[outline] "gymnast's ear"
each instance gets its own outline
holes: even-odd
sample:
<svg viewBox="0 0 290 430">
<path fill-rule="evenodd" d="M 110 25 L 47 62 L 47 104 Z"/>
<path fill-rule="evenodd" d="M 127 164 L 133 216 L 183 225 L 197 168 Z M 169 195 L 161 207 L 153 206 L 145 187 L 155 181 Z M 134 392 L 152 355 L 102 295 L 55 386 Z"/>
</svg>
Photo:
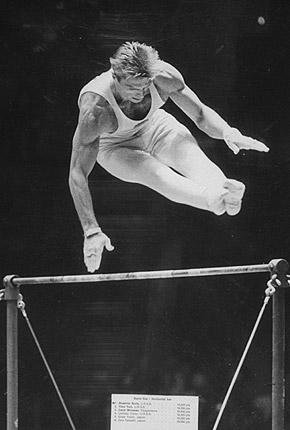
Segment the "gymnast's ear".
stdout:
<svg viewBox="0 0 290 430">
<path fill-rule="evenodd" d="M 119 81 L 120 81 L 121 78 L 120 67 L 117 60 L 111 57 L 110 60 L 111 67 L 112 73 L 113 78 Z M 118 72 L 119 70 L 119 74 Z"/>
<path fill-rule="evenodd" d="M 114 58 L 110 57 L 110 61 L 112 72 L 113 79 L 114 78 L 118 78 L 117 77 L 115 70 L 116 60 Z"/>
</svg>

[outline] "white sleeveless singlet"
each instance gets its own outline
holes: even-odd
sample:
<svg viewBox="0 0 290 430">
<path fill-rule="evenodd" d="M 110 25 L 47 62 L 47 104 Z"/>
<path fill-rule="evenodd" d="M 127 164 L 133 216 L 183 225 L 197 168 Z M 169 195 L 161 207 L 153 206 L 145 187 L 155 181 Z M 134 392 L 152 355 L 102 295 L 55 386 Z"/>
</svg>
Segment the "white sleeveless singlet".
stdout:
<svg viewBox="0 0 290 430">
<path fill-rule="evenodd" d="M 113 80 L 112 71 L 111 69 L 94 78 L 81 89 L 78 100 L 78 104 L 80 104 L 80 99 L 83 94 L 87 92 L 93 92 L 105 98 L 112 108 L 117 119 L 118 127 L 116 131 L 112 133 L 103 133 L 100 138 L 100 143 L 111 142 L 123 142 L 134 137 L 143 134 L 141 133 L 147 129 L 147 124 L 157 110 L 165 103 L 161 98 L 154 84 L 152 82 L 149 88 L 151 96 L 151 107 L 146 117 L 140 120 L 135 120 L 131 119 L 124 114 L 118 105 L 111 89 L 111 85 Z"/>
</svg>

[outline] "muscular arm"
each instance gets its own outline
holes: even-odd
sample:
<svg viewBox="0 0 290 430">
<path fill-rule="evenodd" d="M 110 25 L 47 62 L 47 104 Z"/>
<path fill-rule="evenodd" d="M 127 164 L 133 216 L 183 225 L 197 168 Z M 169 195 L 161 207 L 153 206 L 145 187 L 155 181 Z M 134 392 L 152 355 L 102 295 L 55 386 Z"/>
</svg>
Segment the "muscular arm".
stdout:
<svg viewBox="0 0 290 430">
<path fill-rule="evenodd" d="M 78 124 L 74 135 L 70 167 L 69 180 L 69 184 L 75 207 L 85 234 L 83 251 L 84 255 L 84 262 L 89 272 L 93 272 L 99 268 L 101 262 L 102 254 L 104 249 L 111 251 L 114 249 L 108 236 L 100 230 L 94 213 L 92 200 L 88 184 L 88 177 L 93 168 L 97 158 L 100 135 L 104 132 L 110 131 L 110 124 L 108 112 L 104 106 L 105 99 L 101 100 L 99 95 L 87 93 L 82 97 Z"/>
<path fill-rule="evenodd" d="M 184 88 L 171 94 L 171 99 L 183 110 L 186 115 L 194 121 L 197 127 L 213 138 L 219 139 L 223 139 L 224 134 L 226 130 L 230 128 L 226 121 L 217 113 L 211 108 L 202 103 L 197 96 L 189 87 L 185 85 Z"/>
<path fill-rule="evenodd" d="M 98 139 L 92 143 L 83 144 L 79 137 L 80 131 L 78 126 L 74 135 L 70 166 L 69 183 L 70 189 L 76 210 L 84 232 L 94 227 L 98 226 L 94 213 L 92 200 L 88 184 L 88 177 L 95 163 L 98 152 Z"/>
<path fill-rule="evenodd" d="M 268 152 L 269 148 L 263 143 L 249 137 L 242 135 L 240 131 L 229 126 L 226 121 L 222 119 L 220 115 L 200 101 L 196 94 L 186 85 L 182 76 L 179 71 L 172 66 L 164 62 L 160 62 L 160 72 L 155 79 L 156 85 L 160 88 L 161 92 L 165 94 L 172 99 L 174 103 L 182 109 L 188 117 L 192 119 L 199 128 L 210 136 L 217 139 L 223 139 L 230 149 L 237 155 L 240 149 L 253 150 L 264 152 Z"/>
<path fill-rule="evenodd" d="M 162 91 L 166 92 L 175 104 L 181 108 L 184 112 L 197 126 L 199 128 L 213 138 L 222 139 L 225 131 L 231 127 L 212 109 L 204 104 L 192 90 L 186 85 L 182 76 L 178 70 L 169 64 L 163 62 L 163 68 L 156 78 L 156 85 L 160 87 Z"/>
<path fill-rule="evenodd" d="M 82 98 L 78 124 L 73 139 L 69 178 L 69 184 L 75 207 L 79 217 L 84 233 L 90 229 L 98 226 L 94 213 L 92 200 L 88 184 L 88 178 L 93 168 L 97 158 L 99 141 L 99 137 L 102 131 L 103 125 L 102 121 L 103 109 L 97 103 L 96 96 L 91 94 L 85 94 Z"/>
</svg>

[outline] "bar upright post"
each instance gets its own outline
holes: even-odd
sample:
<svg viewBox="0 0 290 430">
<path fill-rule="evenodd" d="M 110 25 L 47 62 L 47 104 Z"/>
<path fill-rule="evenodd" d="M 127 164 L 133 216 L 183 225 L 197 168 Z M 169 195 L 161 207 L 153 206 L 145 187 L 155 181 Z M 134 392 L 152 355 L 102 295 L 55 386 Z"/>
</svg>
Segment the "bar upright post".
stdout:
<svg viewBox="0 0 290 430">
<path fill-rule="evenodd" d="M 288 280 L 286 275 L 289 269 L 289 263 L 285 260 L 282 259 L 278 260 L 273 260 L 270 262 L 272 275 L 276 275 L 280 281 L 281 285 L 273 296 L 272 330 L 272 401 L 272 430 L 285 430 L 285 359 L 285 288 L 289 287 Z"/>
<path fill-rule="evenodd" d="M 7 430 L 14 430 L 18 429 L 18 338 L 17 328 L 18 322 L 18 312 L 17 303 L 19 292 L 19 287 L 15 287 L 12 283 L 13 275 L 4 278 L 5 294 L 5 299 L 7 302 L 7 372 Z"/>
<path fill-rule="evenodd" d="M 273 297 L 273 329 L 272 333 L 273 339 L 272 338 L 273 348 L 272 371 L 272 430 L 285 430 L 284 418 L 285 414 L 285 339 L 285 289 L 280 287 Z"/>
</svg>

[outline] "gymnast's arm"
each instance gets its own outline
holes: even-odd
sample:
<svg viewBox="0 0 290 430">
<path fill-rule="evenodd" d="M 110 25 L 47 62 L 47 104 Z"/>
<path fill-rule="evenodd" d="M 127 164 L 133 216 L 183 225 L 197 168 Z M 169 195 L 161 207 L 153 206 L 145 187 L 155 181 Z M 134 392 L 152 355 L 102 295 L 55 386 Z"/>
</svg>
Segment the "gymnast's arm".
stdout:
<svg viewBox="0 0 290 430">
<path fill-rule="evenodd" d="M 182 75 L 177 69 L 168 63 L 162 62 L 163 67 L 156 77 L 156 83 L 162 90 L 166 92 L 175 104 L 182 109 L 187 116 L 202 130 L 210 136 L 217 139 L 223 139 L 223 134 L 225 129 L 229 129 L 230 127 L 214 110 L 202 103 L 198 97 L 185 83 Z"/>
<path fill-rule="evenodd" d="M 249 137 L 242 135 L 236 128 L 232 128 L 220 115 L 211 108 L 203 103 L 193 91 L 186 85 L 180 72 L 174 67 L 167 63 L 162 62 L 164 65 L 160 72 L 156 77 L 156 83 L 163 91 L 167 92 L 169 96 L 176 105 L 181 108 L 188 117 L 203 131 L 208 135 L 216 139 L 224 139 L 226 143 L 234 153 L 238 153 L 240 149 L 253 149 L 259 151 L 266 152 L 269 150 L 263 143 Z"/>
<path fill-rule="evenodd" d="M 93 272 L 99 268 L 104 247 L 109 250 L 113 249 L 109 239 L 101 230 L 96 219 L 94 212 L 92 199 L 88 183 L 88 178 L 95 164 L 98 153 L 99 137 L 106 125 L 103 119 L 103 108 L 96 103 L 96 95 L 88 93 L 83 95 L 80 106 L 79 121 L 73 139 L 69 177 L 69 186 L 76 210 L 84 232 L 84 260 L 87 267 L 88 271 Z"/>
</svg>

